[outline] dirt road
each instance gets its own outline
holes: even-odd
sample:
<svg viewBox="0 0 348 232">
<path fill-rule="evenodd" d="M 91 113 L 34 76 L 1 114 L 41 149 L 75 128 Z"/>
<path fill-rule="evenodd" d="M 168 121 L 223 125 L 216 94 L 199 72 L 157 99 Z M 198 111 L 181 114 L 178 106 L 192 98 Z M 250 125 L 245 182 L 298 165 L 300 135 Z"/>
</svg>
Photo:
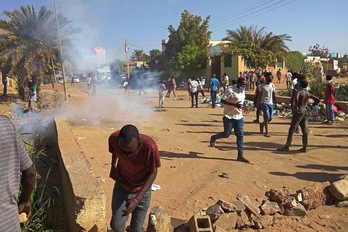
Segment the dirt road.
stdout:
<svg viewBox="0 0 348 232">
<path fill-rule="evenodd" d="M 306 154 L 293 151 L 301 148 L 301 135 L 296 133 L 290 153 L 282 153 L 275 150 L 281 146 L 285 143 L 290 120 L 276 117 L 270 124 L 271 137 L 267 138 L 260 134 L 258 124 L 251 123 L 255 117 L 255 111 L 245 116 L 244 156 L 251 160 L 253 165 L 237 162 L 236 140 L 234 135 L 216 142 L 216 148 L 209 147 L 210 135 L 222 131 L 222 108 L 211 109 L 209 105 L 200 104 L 198 108 L 192 108 L 186 91 L 178 91 L 176 97 L 165 98 L 164 110 L 157 110 L 158 100 L 156 90 L 149 91 L 147 95 L 140 95 L 136 92 L 126 95 L 120 90 L 99 87 L 96 96 L 89 96 L 85 89 L 84 82 L 69 91 L 69 102 L 58 114 L 63 114 L 69 118 L 77 140 L 88 158 L 97 177 L 101 181 L 107 197 L 107 220 L 110 220 L 113 181 L 108 177 L 111 157 L 108 151 L 107 141 L 110 134 L 124 125 L 130 123 L 135 124 L 141 132 L 149 135 L 154 138 L 159 147 L 162 163 L 155 184 L 160 185 L 161 189 L 154 192 L 150 208 L 157 205 L 163 206 L 172 217 L 188 220 L 192 215 L 214 204 L 212 197 L 232 201 L 241 193 L 254 197 L 265 198 L 264 193 L 272 188 L 290 187 L 294 191 L 317 182 L 332 181 L 348 171 L 348 120 L 330 126 L 317 123 L 310 123 L 309 149 Z M 287 217 L 275 226 L 263 231 L 348 231 L 348 209 L 331 206 L 323 206 L 311 211 L 305 218 Z M 229 173 L 229 179 L 218 177 L 222 172 Z M 330 218 L 319 219 L 319 215 L 329 215 Z M 2 107 L 9 104 L 1 101 Z"/>
<path fill-rule="evenodd" d="M 318 123 L 310 123 L 311 134 L 309 138 L 309 150 L 306 154 L 293 151 L 301 148 L 301 134 L 295 135 L 290 153 L 283 153 L 276 151 L 277 147 L 282 146 L 285 142 L 290 120 L 276 117 L 270 124 L 271 137 L 267 138 L 260 134 L 258 124 L 251 123 L 255 117 L 255 111 L 245 116 L 245 133 L 244 142 L 245 156 L 252 161 L 253 165 L 237 162 L 236 140 L 234 134 L 226 139 L 218 140 L 215 148 L 209 147 L 209 140 L 211 135 L 222 130 L 222 116 L 223 108 L 212 109 L 209 105 L 200 104 L 198 108 L 190 108 L 190 103 L 186 91 L 178 91 L 176 97 L 165 98 L 165 108 L 161 111 L 155 108 L 158 104 L 157 91 L 151 91 L 146 95 L 138 95 L 137 91 L 125 96 L 122 90 L 108 89 L 99 89 L 96 97 L 86 96 L 84 104 L 80 99 L 75 99 L 80 106 L 74 106 L 68 114 L 79 143 L 85 152 L 98 178 L 103 182 L 103 186 L 107 196 L 107 204 L 110 204 L 113 185 L 112 180 L 108 178 L 110 163 L 110 156 L 108 152 L 107 141 L 109 135 L 127 123 L 135 124 L 141 132 L 152 136 L 157 143 L 160 150 L 162 165 L 155 183 L 161 186 L 160 190 L 153 193 L 153 198 L 151 206 L 160 205 L 164 207 L 172 217 L 188 219 L 197 212 L 214 204 L 211 197 L 215 197 L 230 201 L 234 200 L 239 192 L 254 197 L 259 197 L 263 198 L 266 191 L 272 188 L 290 187 L 294 191 L 317 182 L 333 181 L 342 174 L 347 174 L 348 166 L 348 147 L 347 143 L 348 129 L 346 121 L 331 126 Z M 288 218 L 274 228 L 269 228 L 265 231 L 331 231 L 344 230 L 348 228 L 348 223 L 345 219 L 348 215 L 348 209 L 339 209 L 333 206 L 324 206 L 309 212 L 309 216 L 301 219 Z M 318 214 L 329 214 L 332 219 L 319 219 Z M 223 172 L 228 173 L 231 178 L 225 179 L 218 176 Z M 107 216 L 109 220 L 111 211 L 109 206 Z"/>
</svg>

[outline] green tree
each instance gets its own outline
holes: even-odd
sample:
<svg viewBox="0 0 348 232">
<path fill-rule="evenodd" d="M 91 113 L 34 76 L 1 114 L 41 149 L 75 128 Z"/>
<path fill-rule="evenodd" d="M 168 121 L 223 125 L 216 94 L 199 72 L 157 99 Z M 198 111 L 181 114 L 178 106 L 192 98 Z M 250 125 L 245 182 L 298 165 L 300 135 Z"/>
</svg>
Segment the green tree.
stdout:
<svg viewBox="0 0 348 232">
<path fill-rule="evenodd" d="M 147 55 L 146 54 L 143 50 L 134 49 L 134 50 L 131 56 L 131 60 L 136 61 L 145 61 L 145 63 L 148 59 Z"/>
<path fill-rule="evenodd" d="M 2 44 L 1 48 L 0 55 L 6 59 L 6 62 L 11 68 L 8 76 L 17 82 L 19 95 L 25 99 L 25 88 L 29 80 L 33 80 L 39 87 L 42 82 L 44 74 L 53 75 L 52 62 L 57 63 L 62 63 L 59 53 L 56 19 L 54 14 L 51 10 L 47 10 L 43 5 L 37 13 L 33 7 L 34 6 L 21 6 L 19 10 L 9 11 L 3 11 L 10 20 L 0 20 L 0 29 L 4 30 L 7 36 L 6 43 Z M 58 20 L 60 27 L 63 48 L 67 50 L 70 46 L 70 40 L 67 36 L 79 31 L 66 26 L 70 23 L 64 16 L 59 15 Z"/>
<path fill-rule="evenodd" d="M 151 71 L 159 71 L 163 70 L 163 61 L 162 52 L 160 50 L 156 49 L 153 49 L 149 51 L 149 62 L 148 60 L 149 67 Z"/>
<path fill-rule="evenodd" d="M 328 47 L 326 47 L 322 46 L 322 47 L 318 44 L 313 45 L 315 46 L 310 46 L 308 50 L 309 50 L 311 56 L 318 56 L 322 58 L 327 58 L 328 56 Z"/>
<path fill-rule="evenodd" d="M 283 57 L 285 53 L 289 51 L 289 49 L 284 42 L 291 41 L 291 37 L 286 34 L 276 35 L 271 32 L 265 32 L 264 27 L 260 29 L 256 27 L 252 26 L 248 27 L 244 26 L 240 26 L 240 28 L 233 30 L 227 30 L 227 36 L 223 40 L 231 42 L 230 46 L 223 52 L 223 55 L 241 55 L 245 59 L 250 60 L 255 67 L 264 67 L 268 64 L 272 64 L 275 62 L 275 58 Z"/>
<path fill-rule="evenodd" d="M 305 57 L 301 52 L 297 51 L 292 51 L 290 52 L 285 54 L 286 67 L 292 71 L 294 72 L 298 72 L 302 69 L 304 65 L 304 61 Z"/>
<path fill-rule="evenodd" d="M 199 16 L 191 15 L 186 9 L 181 15 L 180 24 L 176 30 L 171 24 L 168 28 L 169 32 L 169 39 L 164 52 L 164 56 L 167 64 L 167 68 L 176 75 L 180 75 L 182 73 L 188 74 L 188 75 L 194 71 L 205 67 L 206 49 L 209 44 L 211 33 L 208 29 L 209 25 L 210 15 L 204 20 Z"/>
</svg>

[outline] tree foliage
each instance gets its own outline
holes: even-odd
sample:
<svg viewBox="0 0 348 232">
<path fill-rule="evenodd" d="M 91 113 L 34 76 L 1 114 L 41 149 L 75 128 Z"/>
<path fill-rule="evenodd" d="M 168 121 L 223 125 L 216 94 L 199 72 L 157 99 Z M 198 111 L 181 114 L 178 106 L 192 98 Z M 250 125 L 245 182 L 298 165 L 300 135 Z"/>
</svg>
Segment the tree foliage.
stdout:
<svg viewBox="0 0 348 232">
<path fill-rule="evenodd" d="M 149 51 L 148 64 L 151 71 L 159 71 L 163 70 L 163 61 L 162 52 L 160 50 L 156 49 L 153 49 Z"/>
<path fill-rule="evenodd" d="M 3 12 L 10 20 L 0 20 L 0 28 L 6 32 L 6 43 L 2 43 L 0 54 L 6 61 L 2 63 L 2 67 L 10 67 L 9 77 L 14 79 L 18 85 L 18 90 L 21 97 L 25 97 L 24 89 L 31 78 L 39 86 L 42 81 L 44 74 L 53 75 L 52 62 L 58 63 L 62 62 L 59 52 L 58 33 L 55 15 L 51 10 L 47 10 L 43 5 L 37 13 L 33 6 L 27 6 L 21 6 L 19 10 L 7 11 Z M 70 23 L 64 16 L 58 15 L 58 21 L 60 26 L 62 47 L 67 50 L 71 46 L 69 36 L 79 31 L 66 26 Z"/>
<path fill-rule="evenodd" d="M 309 50 L 311 56 L 318 56 L 322 58 L 324 58 L 328 57 L 328 48 L 323 46 L 322 47 L 318 44 L 314 44 L 316 45 L 310 46 L 308 50 Z"/>
<path fill-rule="evenodd" d="M 176 30 L 171 24 L 168 28 L 169 32 L 169 38 L 164 54 L 169 69 L 176 73 L 184 73 L 188 74 L 195 70 L 202 69 L 205 65 L 206 53 L 206 49 L 209 43 L 211 32 L 208 30 L 210 17 L 209 15 L 204 21 L 200 16 L 191 15 L 186 9 L 181 15 L 180 24 Z"/>
<path fill-rule="evenodd" d="M 248 27 L 244 26 L 240 26 L 240 28 L 233 30 L 227 30 L 227 36 L 223 40 L 231 42 L 229 47 L 223 52 L 223 55 L 241 55 L 245 59 L 250 60 L 255 67 L 265 67 L 266 65 L 274 63 L 276 58 L 281 57 L 290 50 L 285 43 L 287 41 L 291 41 L 291 37 L 286 34 L 276 35 L 271 32 L 265 32 L 264 27 L 260 29 L 256 27 L 252 26 Z"/>
<path fill-rule="evenodd" d="M 145 52 L 141 49 L 134 49 L 134 50 L 131 56 L 131 60 L 136 61 L 142 61 L 146 62 L 148 59 L 148 57 Z"/>
<path fill-rule="evenodd" d="M 294 72 L 298 72 L 302 69 L 304 65 L 304 61 L 305 57 L 301 52 L 297 51 L 292 51 L 290 52 L 285 54 L 286 67 L 292 71 Z"/>
</svg>

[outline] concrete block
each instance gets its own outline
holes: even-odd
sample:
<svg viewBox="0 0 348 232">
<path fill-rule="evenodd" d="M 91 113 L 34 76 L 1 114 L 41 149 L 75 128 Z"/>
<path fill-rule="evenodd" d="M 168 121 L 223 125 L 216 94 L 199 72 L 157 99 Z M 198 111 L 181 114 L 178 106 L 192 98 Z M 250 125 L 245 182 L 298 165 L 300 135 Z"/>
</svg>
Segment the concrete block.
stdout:
<svg viewBox="0 0 348 232">
<path fill-rule="evenodd" d="M 190 232 L 213 232 L 212 223 L 211 225 L 210 217 L 207 215 L 195 215 L 191 217 L 189 221 Z"/>
</svg>

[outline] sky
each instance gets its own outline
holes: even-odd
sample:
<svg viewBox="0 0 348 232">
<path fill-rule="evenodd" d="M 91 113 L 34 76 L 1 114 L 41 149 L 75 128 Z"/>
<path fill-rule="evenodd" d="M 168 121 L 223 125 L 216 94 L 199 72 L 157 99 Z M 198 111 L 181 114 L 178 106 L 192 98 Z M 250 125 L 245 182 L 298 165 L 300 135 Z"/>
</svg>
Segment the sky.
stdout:
<svg viewBox="0 0 348 232">
<path fill-rule="evenodd" d="M 117 59 L 126 60 L 125 40 L 128 40 L 130 54 L 136 49 L 142 50 L 146 53 L 152 49 L 162 49 L 161 41 L 169 37 L 168 26 L 172 24 L 176 30 L 181 20 L 181 14 L 185 10 L 204 19 L 210 15 L 209 29 L 212 33 L 211 40 L 220 40 L 226 36 L 226 30 L 235 30 L 242 26 L 256 26 L 260 29 L 265 26 L 265 32 L 271 32 L 277 35 L 284 34 L 291 36 L 292 41 L 286 43 L 290 50 L 308 53 L 309 47 L 318 44 L 328 48 L 330 53 L 339 53 L 348 54 L 348 28 L 347 24 L 348 18 L 347 12 L 348 6 L 348 0 L 332 0 L 328 1 L 306 0 L 221 0 L 214 1 L 202 0 L 56 0 L 57 12 L 71 21 L 70 26 L 81 29 L 81 33 L 73 36 L 73 42 L 75 47 L 84 51 L 89 50 L 93 47 L 103 47 L 106 51 L 106 58 L 109 63 Z M 24 5 L 33 5 L 38 11 L 42 5 L 54 11 L 54 0 L 0 0 L 0 18 L 5 20 L 4 10 L 12 11 Z"/>
</svg>

